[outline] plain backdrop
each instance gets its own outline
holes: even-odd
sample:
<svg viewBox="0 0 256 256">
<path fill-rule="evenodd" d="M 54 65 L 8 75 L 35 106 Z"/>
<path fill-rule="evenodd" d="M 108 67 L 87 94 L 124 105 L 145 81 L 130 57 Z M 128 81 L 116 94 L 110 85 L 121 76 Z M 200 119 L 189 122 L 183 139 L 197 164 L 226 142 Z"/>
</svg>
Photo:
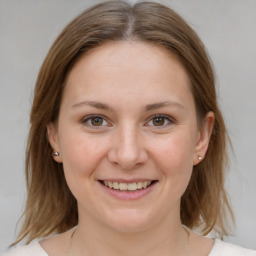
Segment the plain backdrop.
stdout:
<svg viewBox="0 0 256 256">
<path fill-rule="evenodd" d="M 219 99 L 233 144 L 235 154 L 231 155 L 231 166 L 227 183 L 227 187 L 235 214 L 237 223 L 234 236 L 225 239 L 242 246 L 256 250 L 256 113 L 256 0 L 165 0 L 159 2 L 169 5 L 181 14 L 198 33 L 207 47 L 216 69 Z M 100 1 L 70 0 L 0 0 L 0 158 L 0 252 L 5 250 L 10 243 L 14 241 L 16 223 L 24 207 L 25 197 L 24 161 L 26 140 L 29 126 L 29 113 L 32 99 L 33 89 L 39 68 L 52 42 L 68 22 L 87 7 Z"/>
</svg>

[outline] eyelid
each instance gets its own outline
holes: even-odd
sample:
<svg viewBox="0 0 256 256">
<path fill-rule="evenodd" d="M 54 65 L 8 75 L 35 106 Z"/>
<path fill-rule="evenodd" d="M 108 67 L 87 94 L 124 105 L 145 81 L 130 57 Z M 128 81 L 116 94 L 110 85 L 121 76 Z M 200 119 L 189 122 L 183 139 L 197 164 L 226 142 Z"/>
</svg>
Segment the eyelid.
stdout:
<svg viewBox="0 0 256 256">
<path fill-rule="evenodd" d="M 158 129 L 164 128 L 172 124 L 175 124 L 176 122 L 176 120 L 172 117 L 168 115 L 162 114 L 156 114 L 151 116 L 150 116 L 147 122 L 146 121 L 146 126 L 151 126 Z M 161 126 L 147 125 L 147 124 L 155 118 L 158 118 L 156 117 L 166 118 L 164 119 L 168 120 L 169 123 L 166 125 Z"/>
<path fill-rule="evenodd" d="M 88 127 L 95 129 L 101 129 L 107 127 L 112 126 L 112 125 L 106 117 L 102 115 L 98 114 L 91 114 L 93 115 L 89 115 L 82 118 L 81 122 L 82 124 L 87 126 Z M 109 124 L 107 125 L 95 126 L 87 124 L 88 121 L 93 118 L 98 118 L 96 117 L 101 118 L 106 122 Z"/>
<path fill-rule="evenodd" d="M 93 115 L 89 115 L 82 118 L 81 123 L 86 126 L 93 129 L 104 129 L 104 128 L 112 126 L 112 125 L 108 118 L 103 115 L 99 114 L 91 114 Z M 176 120 L 172 117 L 168 115 L 164 114 L 157 114 L 150 116 L 146 122 L 145 126 L 148 126 L 153 127 L 159 129 L 164 128 L 168 126 L 176 123 Z M 163 118 L 168 121 L 168 124 L 165 124 L 161 126 L 149 125 L 148 123 L 154 119 L 154 118 L 158 118 L 157 117 Z M 102 120 L 108 123 L 107 124 L 98 126 L 91 125 L 87 123 L 90 119 L 96 118 L 98 118 L 96 117 L 104 119 Z"/>
</svg>

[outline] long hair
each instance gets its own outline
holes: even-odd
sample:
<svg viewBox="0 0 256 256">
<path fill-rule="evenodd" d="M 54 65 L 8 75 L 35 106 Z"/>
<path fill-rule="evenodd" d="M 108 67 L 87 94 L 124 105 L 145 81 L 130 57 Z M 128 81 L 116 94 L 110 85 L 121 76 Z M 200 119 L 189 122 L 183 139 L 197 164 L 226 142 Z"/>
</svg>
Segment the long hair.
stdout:
<svg viewBox="0 0 256 256">
<path fill-rule="evenodd" d="M 27 143 L 26 160 L 27 199 L 23 217 L 23 225 L 15 244 L 27 237 L 27 244 L 36 238 L 66 231 L 78 223 L 77 203 L 67 185 L 64 177 L 62 164 L 56 163 L 52 157 L 52 151 L 47 138 L 47 125 L 57 120 L 65 81 L 73 66 L 80 57 L 91 49 L 110 41 L 139 41 L 164 47 L 176 55 L 188 74 L 196 107 L 198 120 L 202 122 L 207 112 L 213 111 L 215 115 L 215 122 L 207 153 L 204 160 L 193 168 L 192 176 L 187 189 L 181 199 L 181 210 L 180 214 L 182 223 L 190 228 L 200 228 L 203 235 L 214 230 L 222 236 L 228 234 L 227 223 L 228 217 L 233 215 L 224 186 L 225 171 L 228 158 L 226 153 L 228 138 L 223 118 L 218 106 L 215 88 L 215 79 L 212 65 L 203 44 L 195 32 L 176 12 L 161 4 L 150 2 L 141 2 L 131 5 L 122 1 L 108 1 L 96 5 L 85 11 L 64 28 L 50 49 L 41 67 L 37 80 L 34 93 L 34 98 L 30 118 L 31 125 Z"/>
</svg>

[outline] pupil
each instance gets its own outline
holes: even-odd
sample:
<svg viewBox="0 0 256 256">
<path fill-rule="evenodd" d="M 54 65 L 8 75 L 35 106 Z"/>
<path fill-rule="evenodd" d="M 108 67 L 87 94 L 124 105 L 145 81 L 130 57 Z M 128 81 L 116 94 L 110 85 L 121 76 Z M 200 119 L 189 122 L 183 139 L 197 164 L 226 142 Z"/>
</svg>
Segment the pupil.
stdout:
<svg viewBox="0 0 256 256">
<path fill-rule="evenodd" d="M 157 117 L 153 119 L 153 124 L 156 126 L 160 126 L 164 125 L 164 118 L 162 117 Z"/>
<path fill-rule="evenodd" d="M 98 117 L 92 119 L 92 124 L 95 126 L 101 126 L 103 123 L 103 119 Z"/>
</svg>

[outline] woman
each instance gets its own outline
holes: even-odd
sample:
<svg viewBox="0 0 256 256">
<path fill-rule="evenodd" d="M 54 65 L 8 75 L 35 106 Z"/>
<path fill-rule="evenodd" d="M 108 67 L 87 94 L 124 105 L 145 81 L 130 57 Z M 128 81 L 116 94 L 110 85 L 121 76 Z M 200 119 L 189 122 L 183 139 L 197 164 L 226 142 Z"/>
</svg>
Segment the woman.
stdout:
<svg viewBox="0 0 256 256">
<path fill-rule="evenodd" d="M 175 12 L 160 4 L 147 2 L 131 5 L 120 1 L 111 1 L 94 6 L 80 15 L 63 30 L 48 53 L 38 76 L 31 113 L 31 125 L 27 149 L 26 169 L 28 194 L 22 229 L 16 243 L 26 238 L 29 245 L 12 250 L 4 255 L 70 255 L 74 256 L 87 255 L 148 255 L 211 255 L 256 255 L 255 252 L 195 234 L 191 229 L 199 229 L 203 236 L 214 230 L 221 237 L 228 234 L 227 220 L 233 216 L 224 187 L 224 170 L 227 160 L 226 149 L 227 135 L 224 122 L 217 103 L 213 70 L 202 43 L 194 31 Z M 40 242 L 29 243 L 40 237 Z"/>
</svg>

